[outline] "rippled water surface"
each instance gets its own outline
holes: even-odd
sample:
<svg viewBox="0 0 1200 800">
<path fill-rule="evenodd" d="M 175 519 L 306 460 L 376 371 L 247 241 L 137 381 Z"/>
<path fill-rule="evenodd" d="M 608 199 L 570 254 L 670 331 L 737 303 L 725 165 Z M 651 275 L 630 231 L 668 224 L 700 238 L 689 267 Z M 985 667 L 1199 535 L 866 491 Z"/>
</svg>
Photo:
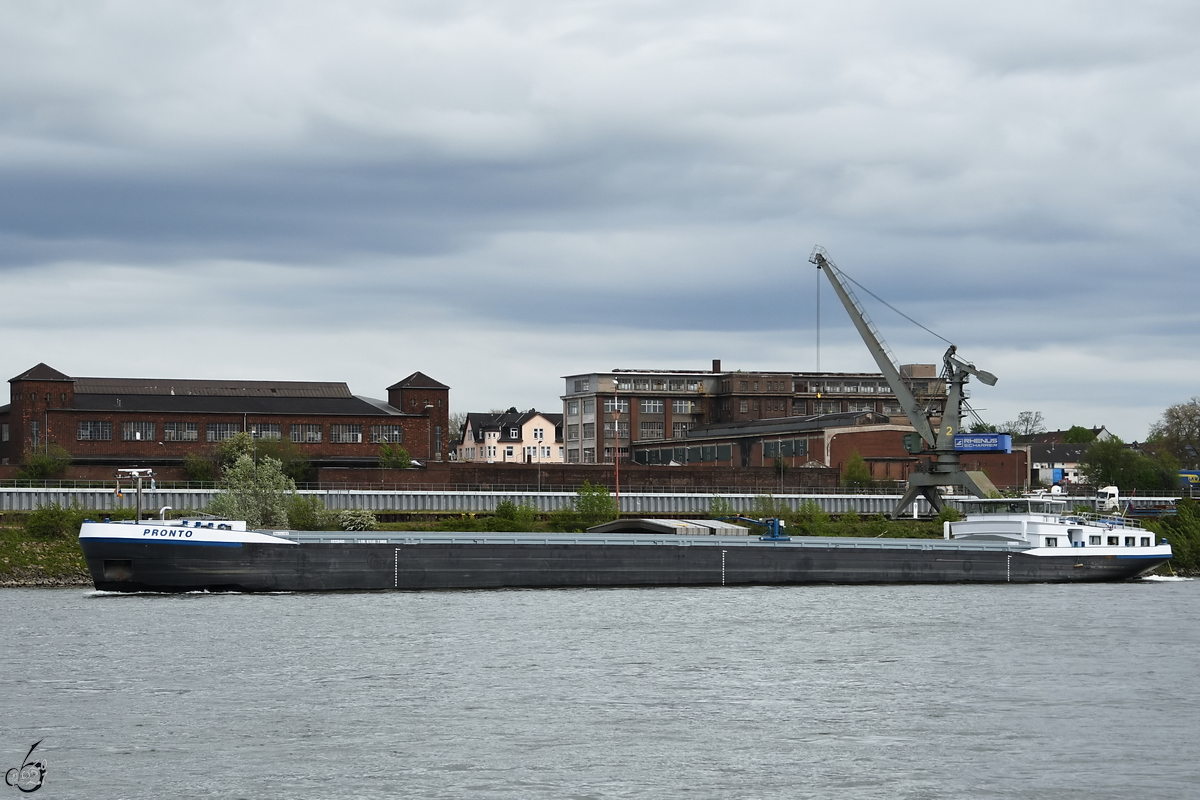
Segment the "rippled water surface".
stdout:
<svg viewBox="0 0 1200 800">
<path fill-rule="evenodd" d="M 933 586 L 450 592 L 311 595 L 107 595 L 80 589 L 0 591 L 5 634 L 0 654 L 0 767 L 16 766 L 30 744 L 40 738 L 49 776 L 35 798 L 737 798 L 1184 797 L 1200 795 L 1198 684 L 1200 669 L 1200 581 L 1061 586 Z"/>
</svg>

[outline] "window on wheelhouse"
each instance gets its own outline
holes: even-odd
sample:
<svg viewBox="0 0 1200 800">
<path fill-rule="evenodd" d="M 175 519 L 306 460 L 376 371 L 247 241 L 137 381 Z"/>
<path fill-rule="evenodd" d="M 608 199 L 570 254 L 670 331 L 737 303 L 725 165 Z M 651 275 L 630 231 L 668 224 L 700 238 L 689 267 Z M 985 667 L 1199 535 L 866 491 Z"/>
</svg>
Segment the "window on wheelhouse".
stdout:
<svg viewBox="0 0 1200 800">
<path fill-rule="evenodd" d="M 1119 546 L 1119 537 L 1115 536 L 1107 536 L 1107 546 Z"/>
<path fill-rule="evenodd" d="M 1140 542 L 1140 546 L 1147 547 L 1151 546 L 1151 542 L 1150 537 L 1141 537 Z"/>
<path fill-rule="evenodd" d="M 1131 536 L 1127 536 L 1124 543 L 1126 547 L 1134 547 L 1135 545 L 1136 537 Z"/>
<path fill-rule="evenodd" d="M 1045 537 L 1045 547 L 1057 547 L 1057 537 Z"/>
<path fill-rule="evenodd" d="M 1101 545 L 1101 537 L 1097 535 L 1093 536 L 1089 536 L 1089 545 L 1097 546 Z"/>
</svg>

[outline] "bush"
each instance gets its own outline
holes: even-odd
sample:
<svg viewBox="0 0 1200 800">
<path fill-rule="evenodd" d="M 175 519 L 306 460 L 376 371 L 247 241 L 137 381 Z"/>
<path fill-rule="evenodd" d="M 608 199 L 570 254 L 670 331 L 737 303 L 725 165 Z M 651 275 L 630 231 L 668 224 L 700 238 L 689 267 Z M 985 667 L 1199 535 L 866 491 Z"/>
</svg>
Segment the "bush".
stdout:
<svg viewBox="0 0 1200 800">
<path fill-rule="evenodd" d="M 535 508 L 528 505 L 515 503 L 510 500 L 504 500 L 498 504 L 494 516 L 488 522 L 488 530 L 501 532 L 532 531 L 536 520 L 537 512 Z"/>
<path fill-rule="evenodd" d="M 763 520 L 770 518 L 781 518 L 786 521 L 792 513 L 790 507 L 782 500 L 778 500 L 771 495 L 760 495 L 755 497 L 748 516 L 752 518 Z"/>
<path fill-rule="evenodd" d="M 333 521 L 320 497 L 295 495 L 288 499 L 287 508 L 288 527 L 294 530 L 313 531 L 332 529 Z"/>
<path fill-rule="evenodd" d="M 814 501 L 808 500 L 803 502 L 793 516 L 790 524 L 791 532 L 798 535 L 817 536 L 823 536 L 832 534 L 831 516 Z"/>
<path fill-rule="evenodd" d="M 483 531 L 485 528 L 485 521 L 472 515 L 462 514 L 456 516 L 440 518 L 434 525 L 434 529 L 439 531 L 466 532 L 474 532 Z"/>
<path fill-rule="evenodd" d="M 377 529 L 377 520 L 373 511 L 367 510 L 356 510 L 346 509 L 335 512 L 334 517 L 338 530 L 347 531 L 371 531 Z"/>
<path fill-rule="evenodd" d="M 73 461 L 70 455 L 62 446 L 55 444 L 51 444 L 46 452 L 25 452 L 23 460 L 23 464 L 16 474 L 16 478 L 23 480 L 43 480 L 61 475 Z"/>
<path fill-rule="evenodd" d="M 41 506 L 29 514 L 25 521 L 25 530 L 30 536 L 43 539 L 66 538 L 77 535 L 86 513 L 76 504 L 65 508 L 56 502 L 45 506 Z"/>
</svg>

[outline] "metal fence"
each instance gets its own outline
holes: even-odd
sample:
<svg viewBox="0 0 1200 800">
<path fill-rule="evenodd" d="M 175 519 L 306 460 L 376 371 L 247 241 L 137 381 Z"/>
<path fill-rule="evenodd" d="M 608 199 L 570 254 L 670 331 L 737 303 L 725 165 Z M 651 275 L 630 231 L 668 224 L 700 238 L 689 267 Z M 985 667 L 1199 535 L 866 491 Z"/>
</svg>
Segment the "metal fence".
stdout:
<svg viewBox="0 0 1200 800">
<path fill-rule="evenodd" d="M 381 513 L 491 513 L 503 500 L 528 505 L 542 512 L 552 512 L 570 507 L 577 496 L 576 491 L 402 491 L 347 489 L 301 490 L 298 495 L 319 497 L 329 509 L 369 510 Z M 709 513 L 714 499 L 720 499 L 736 513 L 749 513 L 762 493 L 739 491 L 698 493 L 622 492 L 620 496 L 621 514 L 637 516 L 705 515 Z M 0 488 L 0 511 L 28 511 L 54 503 L 64 506 L 75 504 L 89 510 L 133 509 L 136 503 L 136 491 L 127 489 L 118 495 L 112 488 L 43 488 Z M 774 499 L 795 510 L 806 501 L 814 502 L 826 512 L 838 514 L 852 511 L 863 515 L 889 513 L 899 499 L 899 494 L 773 494 Z M 175 511 L 203 511 L 217 491 L 213 489 L 170 489 L 158 487 L 143 490 L 142 508 L 145 516 L 157 515 L 165 506 Z M 921 497 L 916 504 L 916 513 L 923 515 L 931 512 L 928 503 Z"/>
</svg>

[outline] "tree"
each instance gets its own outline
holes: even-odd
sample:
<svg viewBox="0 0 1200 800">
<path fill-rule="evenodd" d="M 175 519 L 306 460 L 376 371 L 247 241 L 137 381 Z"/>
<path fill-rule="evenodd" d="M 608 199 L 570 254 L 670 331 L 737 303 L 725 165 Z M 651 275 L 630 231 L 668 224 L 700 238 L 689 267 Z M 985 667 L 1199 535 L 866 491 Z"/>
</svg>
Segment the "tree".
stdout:
<svg viewBox="0 0 1200 800">
<path fill-rule="evenodd" d="M 1023 437 L 1032 436 L 1046 431 L 1042 413 L 1033 411 L 1021 411 L 1016 420 L 1004 423 L 1000 428 L 1014 436 Z"/>
<path fill-rule="evenodd" d="M 1193 397 L 1190 401 L 1170 406 L 1164 411 L 1160 420 L 1152 426 L 1149 432 L 1149 441 L 1165 449 L 1183 465 L 1190 469 L 1196 469 L 1200 464 L 1200 397 Z"/>
<path fill-rule="evenodd" d="M 58 444 L 50 444 L 46 451 L 25 453 L 22 466 L 17 472 L 15 477 L 24 480 L 42 480 L 60 475 L 71 465 L 72 459 L 70 453 Z"/>
<path fill-rule="evenodd" d="M 379 454 L 379 461 L 381 468 L 394 469 L 407 469 L 411 467 L 411 459 L 409 453 L 400 444 L 385 442 L 380 445 Z"/>
<path fill-rule="evenodd" d="M 843 470 L 842 482 L 845 487 L 865 488 L 873 485 L 870 469 L 865 460 L 858 451 L 854 451 L 849 457 Z"/>
<path fill-rule="evenodd" d="M 713 497 L 710 501 L 709 515 L 715 519 L 736 516 L 737 513 L 733 505 L 728 499 L 720 497 Z"/>
<path fill-rule="evenodd" d="M 1177 482 L 1178 466 L 1170 456 L 1150 457 L 1130 449 L 1117 437 L 1093 443 L 1084 454 L 1080 462 L 1080 469 L 1088 483 L 1094 486 L 1114 485 L 1124 490 L 1143 489 L 1161 489 L 1172 488 Z"/>
<path fill-rule="evenodd" d="M 995 433 L 1000 432 L 998 426 L 981 421 L 977 421 L 968 432 L 973 434 L 986 433 Z"/>
<path fill-rule="evenodd" d="M 288 527 L 288 506 L 295 493 L 295 482 L 283 473 L 281 464 L 277 459 L 266 457 L 257 465 L 249 454 L 243 454 L 232 464 L 224 468 L 221 481 L 222 491 L 211 500 L 207 512 L 229 519 L 245 520 L 248 527 L 283 529 Z"/>
<path fill-rule="evenodd" d="M 574 509 L 583 528 L 589 527 L 613 520 L 619 516 L 615 500 L 604 486 L 594 485 L 586 480 L 577 491 L 577 496 L 574 500 Z"/>
<path fill-rule="evenodd" d="M 448 434 L 451 438 L 451 442 L 461 440 L 462 434 L 467 423 L 468 416 L 466 412 L 451 412 L 448 417 Z"/>
<path fill-rule="evenodd" d="M 1090 429 L 1079 426 L 1073 426 L 1065 432 L 1063 439 L 1064 443 L 1084 444 L 1096 441 L 1096 436 Z"/>
</svg>

